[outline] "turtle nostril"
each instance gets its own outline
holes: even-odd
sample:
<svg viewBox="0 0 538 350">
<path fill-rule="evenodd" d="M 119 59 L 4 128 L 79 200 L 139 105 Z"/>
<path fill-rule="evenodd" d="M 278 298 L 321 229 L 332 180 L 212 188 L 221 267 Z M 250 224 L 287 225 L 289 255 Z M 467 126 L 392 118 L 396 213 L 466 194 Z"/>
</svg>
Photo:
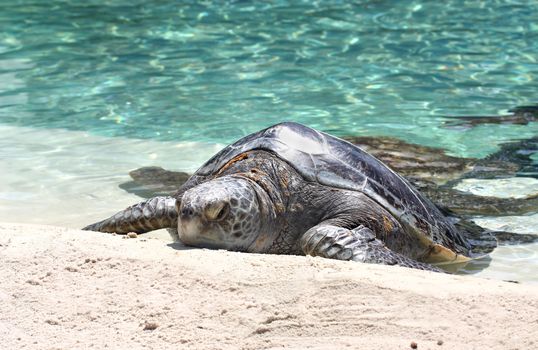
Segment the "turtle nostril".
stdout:
<svg viewBox="0 0 538 350">
<path fill-rule="evenodd" d="M 180 214 L 184 218 L 193 216 L 194 213 L 191 207 L 190 206 L 186 206 L 182 208 Z"/>
</svg>

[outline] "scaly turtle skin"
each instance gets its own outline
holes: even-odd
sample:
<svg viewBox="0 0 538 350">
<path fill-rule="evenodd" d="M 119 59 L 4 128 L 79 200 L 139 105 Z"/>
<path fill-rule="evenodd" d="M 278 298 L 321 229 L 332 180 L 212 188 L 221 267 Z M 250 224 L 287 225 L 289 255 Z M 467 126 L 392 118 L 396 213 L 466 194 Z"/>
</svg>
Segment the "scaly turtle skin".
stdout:
<svg viewBox="0 0 538 350">
<path fill-rule="evenodd" d="M 225 148 L 207 162 L 171 197 L 155 197 L 126 209 L 107 219 L 83 228 L 87 230 L 122 233 L 134 232 L 142 233 L 161 228 L 169 228 L 176 232 L 178 239 L 187 245 L 258 253 L 305 254 L 336 259 L 403 266 L 438 271 L 432 264 L 461 263 L 469 260 L 471 246 L 448 219 L 428 200 L 403 178 L 368 153 L 346 141 L 296 123 L 282 123 L 250 135 Z"/>
</svg>

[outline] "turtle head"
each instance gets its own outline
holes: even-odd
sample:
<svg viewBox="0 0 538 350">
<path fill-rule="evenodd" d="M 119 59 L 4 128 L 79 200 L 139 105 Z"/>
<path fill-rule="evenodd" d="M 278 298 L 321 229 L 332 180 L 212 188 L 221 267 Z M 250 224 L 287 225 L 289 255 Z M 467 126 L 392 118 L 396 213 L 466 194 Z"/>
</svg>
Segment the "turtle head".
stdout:
<svg viewBox="0 0 538 350">
<path fill-rule="evenodd" d="M 253 181 L 237 176 L 225 176 L 201 184 L 186 191 L 183 195 L 178 208 L 178 232 L 180 240 L 186 244 L 194 246 L 241 251 L 246 251 L 251 244 L 259 237 L 262 219 L 260 211 L 259 190 Z"/>
</svg>

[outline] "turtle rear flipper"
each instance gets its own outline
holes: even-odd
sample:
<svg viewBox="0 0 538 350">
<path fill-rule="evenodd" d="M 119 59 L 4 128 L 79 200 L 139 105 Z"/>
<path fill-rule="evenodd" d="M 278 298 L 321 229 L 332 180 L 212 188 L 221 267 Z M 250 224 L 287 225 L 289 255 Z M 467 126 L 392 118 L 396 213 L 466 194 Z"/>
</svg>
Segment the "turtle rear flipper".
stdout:
<svg viewBox="0 0 538 350">
<path fill-rule="evenodd" d="M 178 214 L 176 208 L 176 199 L 172 197 L 155 197 L 131 206 L 124 210 L 117 213 L 109 218 L 87 226 L 82 230 L 105 232 L 114 232 L 120 234 L 125 234 L 130 232 L 143 233 L 164 228 L 173 228 L 177 227 Z"/>
</svg>

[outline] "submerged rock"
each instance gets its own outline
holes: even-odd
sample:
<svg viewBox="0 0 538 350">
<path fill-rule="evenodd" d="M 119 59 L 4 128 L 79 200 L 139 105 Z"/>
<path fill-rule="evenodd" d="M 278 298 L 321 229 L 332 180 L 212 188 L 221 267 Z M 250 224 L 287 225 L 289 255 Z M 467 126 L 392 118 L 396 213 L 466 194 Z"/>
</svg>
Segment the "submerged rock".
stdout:
<svg viewBox="0 0 538 350">
<path fill-rule="evenodd" d="M 119 185 L 120 188 L 145 198 L 149 198 L 158 195 L 167 195 L 176 191 L 181 185 L 187 181 L 190 176 L 190 174 L 184 172 L 170 171 L 166 170 L 161 167 L 153 166 L 149 166 L 133 170 L 129 174 L 133 180 Z"/>
<path fill-rule="evenodd" d="M 511 177 L 513 178 L 489 179 L 464 179 L 457 184 L 454 189 L 464 192 L 471 193 L 478 196 L 482 196 L 502 198 L 513 198 L 520 199 L 538 196 L 538 179 L 525 177 Z"/>
<path fill-rule="evenodd" d="M 521 176 L 538 178 L 538 135 L 529 139 L 517 140 L 501 144 L 500 150 L 488 156 L 479 163 L 486 165 L 495 162 L 499 162 L 503 163 L 508 162 L 517 165 L 517 175 Z M 472 176 L 476 178 L 480 176 Z"/>
<path fill-rule="evenodd" d="M 451 156 L 446 154 L 444 149 L 408 143 L 402 140 L 390 137 L 355 137 L 349 136 L 344 139 L 360 147 L 382 161 L 394 170 L 406 177 L 411 177 L 417 180 L 429 181 L 437 184 L 441 184 L 459 178 L 464 174 L 472 170 L 477 160 L 473 158 L 462 158 Z"/>
<path fill-rule="evenodd" d="M 534 213 L 534 214 L 518 216 L 509 216 L 487 217 L 474 218 L 473 221 L 480 226 L 495 231 L 504 231 L 513 232 L 521 234 L 529 234 L 538 236 L 538 213 Z"/>
<path fill-rule="evenodd" d="M 525 125 L 538 120 L 538 105 L 533 105 L 529 106 L 520 106 L 513 109 L 509 110 L 509 114 L 496 116 L 450 116 L 446 117 L 448 120 L 443 124 L 447 128 L 469 129 L 479 125 L 488 124 L 502 124 Z"/>
</svg>

